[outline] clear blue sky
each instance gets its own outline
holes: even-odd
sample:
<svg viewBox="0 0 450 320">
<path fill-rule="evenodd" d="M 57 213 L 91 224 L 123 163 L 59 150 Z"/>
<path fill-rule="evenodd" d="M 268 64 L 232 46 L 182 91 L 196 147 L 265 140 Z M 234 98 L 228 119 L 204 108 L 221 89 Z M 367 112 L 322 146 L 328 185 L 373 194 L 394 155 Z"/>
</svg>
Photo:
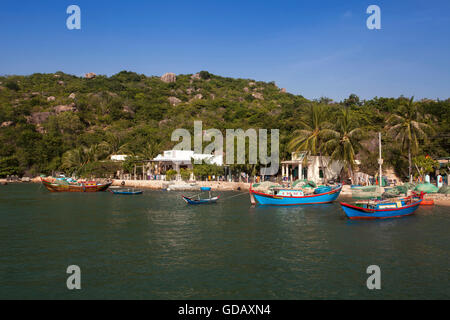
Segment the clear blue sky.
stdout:
<svg viewBox="0 0 450 320">
<path fill-rule="evenodd" d="M 450 97 L 450 0 L 345 1 L 331 0 L 311 1 L 198 0 L 138 1 L 62 0 L 46 1 L 2 0 L 0 4 L 0 25 L 2 46 L 0 50 L 0 74 L 29 74 L 37 72 L 48 73 L 59 71 L 79 75 L 89 72 L 111 75 L 125 69 L 152 76 L 170 72 L 186 74 L 206 70 L 219 75 L 277 82 L 278 86 L 311 99 L 325 96 L 339 100 L 354 92 L 363 98 L 401 95 L 445 99 Z M 81 7 L 82 29 L 69 31 L 66 27 L 66 8 L 73 3 Z M 381 30 L 367 30 L 366 25 L 366 9 L 372 3 L 381 7 Z"/>
</svg>

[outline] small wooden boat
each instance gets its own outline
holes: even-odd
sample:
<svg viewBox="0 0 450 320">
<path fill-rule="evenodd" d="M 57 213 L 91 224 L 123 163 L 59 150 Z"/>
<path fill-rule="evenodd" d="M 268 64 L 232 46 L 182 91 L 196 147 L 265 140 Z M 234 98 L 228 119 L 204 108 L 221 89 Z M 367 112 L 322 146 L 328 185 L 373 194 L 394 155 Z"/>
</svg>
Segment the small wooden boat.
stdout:
<svg viewBox="0 0 450 320">
<path fill-rule="evenodd" d="M 219 199 L 220 198 L 219 196 L 207 199 L 196 199 L 184 196 L 182 196 L 185 202 L 191 205 L 207 204 L 216 203 Z"/>
<path fill-rule="evenodd" d="M 209 198 L 200 198 L 200 194 L 194 196 L 188 197 L 183 195 L 182 197 L 184 201 L 188 204 L 192 205 L 209 204 L 215 203 L 219 200 L 220 196 L 214 197 L 211 196 L 211 188 L 209 187 L 201 187 L 201 191 L 208 191 L 209 193 Z"/>
<path fill-rule="evenodd" d="M 88 182 L 69 183 L 67 181 L 54 179 L 52 180 L 41 178 L 42 184 L 51 192 L 100 192 L 105 191 L 111 186 L 112 182 L 104 183 L 98 183 L 94 181 Z M 60 182 L 64 181 L 64 183 Z"/>
<path fill-rule="evenodd" d="M 142 190 L 134 189 L 112 189 L 108 190 L 113 194 L 118 195 L 138 195 L 143 194 L 143 192 Z"/>
<path fill-rule="evenodd" d="M 281 206 L 293 206 L 297 205 L 320 204 L 331 203 L 337 199 L 342 189 L 342 184 L 332 188 L 330 187 L 318 187 L 313 194 L 304 194 L 303 190 L 287 189 L 275 189 L 270 193 L 260 192 L 250 188 L 250 195 L 252 204 L 256 204 L 256 200 L 260 205 Z"/>
<path fill-rule="evenodd" d="M 351 204 L 340 202 L 342 208 L 346 216 L 350 219 L 377 219 L 398 218 L 410 215 L 414 213 L 422 202 L 423 194 L 419 197 L 412 196 L 405 198 L 401 198 L 396 200 L 382 201 L 376 201 L 358 202 L 354 204 Z"/>
</svg>

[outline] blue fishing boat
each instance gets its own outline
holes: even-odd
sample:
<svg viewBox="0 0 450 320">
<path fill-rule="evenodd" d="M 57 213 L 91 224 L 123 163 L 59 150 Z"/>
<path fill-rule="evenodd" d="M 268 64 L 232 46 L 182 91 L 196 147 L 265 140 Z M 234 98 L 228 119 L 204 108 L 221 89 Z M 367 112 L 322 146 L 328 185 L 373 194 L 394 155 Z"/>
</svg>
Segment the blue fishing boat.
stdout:
<svg viewBox="0 0 450 320">
<path fill-rule="evenodd" d="M 211 198 L 203 199 L 196 199 L 184 196 L 182 196 L 185 202 L 191 205 L 207 204 L 216 203 L 219 199 L 220 198 L 219 196 Z"/>
<path fill-rule="evenodd" d="M 342 202 L 340 204 L 346 216 L 350 219 L 377 219 L 398 218 L 411 215 L 416 211 L 423 200 L 423 194 L 419 197 L 413 196 L 396 200 L 382 201 L 376 201 L 358 202 L 354 204 L 350 204 Z"/>
<path fill-rule="evenodd" d="M 211 188 L 209 187 L 201 187 L 200 191 L 208 191 L 209 193 L 209 198 L 200 198 L 200 194 L 194 196 L 188 197 L 183 195 L 182 197 L 184 201 L 188 204 L 192 205 L 209 204 L 215 203 L 219 200 L 220 196 L 214 197 L 211 196 Z"/>
<path fill-rule="evenodd" d="M 143 191 L 142 190 L 132 189 L 119 189 L 115 190 L 111 189 L 109 191 L 114 194 L 119 195 L 139 195 L 143 193 Z"/>
<path fill-rule="evenodd" d="M 334 187 L 320 187 L 314 190 L 314 192 L 310 194 L 305 194 L 303 190 L 276 188 L 272 189 L 269 193 L 257 191 L 251 188 L 250 192 L 252 204 L 260 203 L 260 205 L 281 206 L 307 205 L 310 204 L 321 204 L 330 203 L 336 200 L 339 196 L 342 189 L 342 184 Z"/>
</svg>

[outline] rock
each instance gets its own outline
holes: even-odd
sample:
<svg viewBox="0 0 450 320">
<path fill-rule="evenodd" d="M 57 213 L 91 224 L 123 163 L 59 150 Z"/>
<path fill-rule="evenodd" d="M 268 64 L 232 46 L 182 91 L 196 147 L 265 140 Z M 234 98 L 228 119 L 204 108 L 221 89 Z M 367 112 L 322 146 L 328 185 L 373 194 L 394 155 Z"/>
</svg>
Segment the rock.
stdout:
<svg viewBox="0 0 450 320">
<path fill-rule="evenodd" d="M 65 84 L 65 82 L 63 81 L 58 81 L 58 84 L 64 86 Z"/>
<path fill-rule="evenodd" d="M 162 79 L 160 80 L 166 83 L 172 83 L 176 82 L 176 74 L 174 73 L 168 73 L 164 74 L 160 79 Z"/>
<path fill-rule="evenodd" d="M 75 93 L 71 93 L 69 96 L 70 99 L 75 99 L 76 98 L 76 94 Z"/>
<path fill-rule="evenodd" d="M 92 79 L 96 77 L 97 75 L 95 73 L 91 72 L 87 73 L 85 75 L 86 80 L 87 79 Z"/>
<path fill-rule="evenodd" d="M 54 115 L 54 113 L 52 112 L 37 112 L 30 115 L 32 116 L 28 118 L 28 121 L 36 125 L 40 124 L 46 121 L 50 116 Z"/>
<path fill-rule="evenodd" d="M 60 76 L 61 75 L 57 74 L 52 75 L 56 78 L 60 78 Z"/>
<path fill-rule="evenodd" d="M 176 106 L 182 102 L 181 100 L 175 97 L 169 97 L 168 99 L 170 104 L 173 106 Z"/>
<path fill-rule="evenodd" d="M 196 100 L 200 100 L 204 97 L 203 96 L 202 94 L 198 94 L 194 96 L 191 100 L 191 101 Z"/>
<path fill-rule="evenodd" d="M 56 113 L 69 112 L 75 112 L 77 110 L 74 103 L 73 103 L 69 105 L 61 105 L 54 107 L 54 109 Z"/>
<path fill-rule="evenodd" d="M 188 88 L 186 91 L 189 96 L 191 94 L 196 90 L 192 88 Z"/>
<path fill-rule="evenodd" d="M 12 125 L 13 123 L 13 121 L 7 121 L 2 123 L 1 123 L 0 127 L 8 127 Z"/>
<path fill-rule="evenodd" d="M 253 93 L 252 96 L 257 99 L 262 100 L 264 100 L 263 94 L 261 93 Z"/>
<path fill-rule="evenodd" d="M 31 96 L 38 96 L 41 94 L 38 92 L 33 92 L 32 91 Z"/>
<path fill-rule="evenodd" d="M 282 93 L 286 93 L 286 91 L 287 93 L 286 88 L 283 88 L 279 91 Z"/>
<path fill-rule="evenodd" d="M 242 90 L 244 90 L 244 92 L 248 93 L 249 92 L 249 88 L 247 87 L 246 87 Z"/>
<path fill-rule="evenodd" d="M 134 114 L 135 113 L 130 106 L 123 106 L 123 110 L 122 111 L 126 113 Z"/>
<path fill-rule="evenodd" d="M 54 101 L 57 99 L 53 96 L 49 96 L 47 99 L 48 102 Z"/>
<path fill-rule="evenodd" d="M 249 85 L 250 86 L 252 87 L 256 85 L 256 83 L 254 82 L 250 82 Z"/>
<path fill-rule="evenodd" d="M 191 77 L 191 79 L 196 80 L 201 80 L 200 73 L 195 73 L 197 74 L 193 74 Z"/>
</svg>

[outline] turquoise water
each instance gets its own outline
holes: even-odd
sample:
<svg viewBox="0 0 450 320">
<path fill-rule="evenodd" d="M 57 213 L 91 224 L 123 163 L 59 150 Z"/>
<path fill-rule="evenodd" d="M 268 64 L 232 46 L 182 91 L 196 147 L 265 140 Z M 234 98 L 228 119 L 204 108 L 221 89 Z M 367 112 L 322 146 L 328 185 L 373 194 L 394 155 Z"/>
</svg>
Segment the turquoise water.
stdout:
<svg viewBox="0 0 450 320">
<path fill-rule="evenodd" d="M 449 255 L 450 210 L 446 207 L 420 208 L 416 215 L 406 218 L 381 221 L 350 221 L 345 218 L 338 204 L 295 207 L 250 207 L 248 194 L 226 199 L 238 193 L 221 193 L 223 200 L 216 205 L 188 206 L 181 200 L 181 193 L 147 191 L 141 196 L 121 196 L 104 193 L 86 194 L 50 193 L 39 185 L 29 184 L 0 186 L 0 298 L 79 299 L 367 299 L 407 299 L 450 298 L 448 275 L 450 270 Z M 370 265 L 380 265 L 382 290 L 371 291 L 366 288 L 366 268 Z M 81 269 L 81 290 L 69 291 L 66 286 L 66 270 L 69 265 L 78 265 Z"/>
</svg>

